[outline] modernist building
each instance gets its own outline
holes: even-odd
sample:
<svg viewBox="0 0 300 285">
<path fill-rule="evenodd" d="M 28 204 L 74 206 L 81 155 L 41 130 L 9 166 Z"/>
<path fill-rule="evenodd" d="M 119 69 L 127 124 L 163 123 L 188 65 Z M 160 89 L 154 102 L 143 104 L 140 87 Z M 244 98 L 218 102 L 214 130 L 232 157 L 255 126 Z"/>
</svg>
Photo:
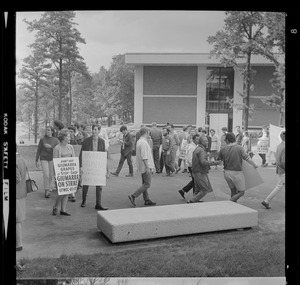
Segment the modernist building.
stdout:
<svg viewBox="0 0 300 285">
<path fill-rule="evenodd" d="M 231 108 L 225 97 L 233 98 L 234 103 L 242 103 L 243 81 L 239 74 L 231 67 L 224 68 L 217 59 L 210 58 L 209 54 L 191 53 L 165 53 L 161 54 L 145 53 L 126 53 L 125 58 L 125 63 L 134 65 L 135 71 L 134 118 L 134 126 L 138 128 L 142 123 L 149 124 L 154 121 L 159 124 L 172 123 L 177 126 L 191 124 L 198 127 L 207 125 L 218 132 L 225 125 L 229 130 L 233 130 L 235 126 L 242 125 L 242 112 Z M 273 64 L 262 57 L 253 56 L 251 61 L 252 67 L 257 71 L 253 81 L 250 104 L 254 104 L 255 110 L 249 123 L 249 127 L 259 127 L 269 123 L 277 125 L 279 117 L 278 111 L 261 102 L 260 97 L 271 95 L 276 92 L 269 81 L 274 77 L 273 73 L 275 69 Z"/>
</svg>

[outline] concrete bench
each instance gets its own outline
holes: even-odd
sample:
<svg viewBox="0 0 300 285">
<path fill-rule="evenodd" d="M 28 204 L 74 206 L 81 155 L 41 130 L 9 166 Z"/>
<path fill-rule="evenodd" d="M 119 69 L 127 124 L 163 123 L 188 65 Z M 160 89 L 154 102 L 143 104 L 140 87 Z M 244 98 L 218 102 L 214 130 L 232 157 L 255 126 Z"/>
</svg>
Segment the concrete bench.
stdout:
<svg viewBox="0 0 300 285">
<path fill-rule="evenodd" d="M 215 202 L 208 202 L 188 204 L 170 205 L 121 209 L 104 211 L 97 211 L 97 227 L 112 243 L 132 241 L 137 240 L 150 239 L 199 233 L 246 228 L 257 226 L 258 222 L 258 212 L 245 206 L 229 201 L 217 201 Z"/>
</svg>

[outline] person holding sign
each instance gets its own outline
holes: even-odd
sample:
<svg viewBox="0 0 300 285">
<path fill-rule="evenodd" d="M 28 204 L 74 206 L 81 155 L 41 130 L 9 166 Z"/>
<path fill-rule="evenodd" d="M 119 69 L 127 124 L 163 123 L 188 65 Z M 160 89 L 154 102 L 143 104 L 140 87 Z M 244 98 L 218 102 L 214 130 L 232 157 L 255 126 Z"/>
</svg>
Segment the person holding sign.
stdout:
<svg viewBox="0 0 300 285">
<path fill-rule="evenodd" d="M 278 182 L 275 188 L 274 189 L 261 204 L 267 209 L 271 209 L 270 205 L 269 207 L 269 203 L 285 186 L 285 131 L 284 131 L 280 133 L 280 137 L 282 141 L 278 146 L 276 150 L 275 156 L 276 160 L 276 173 L 277 173 L 279 177 Z"/>
<path fill-rule="evenodd" d="M 84 173 L 82 169 L 83 159 L 83 151 L 89 151 L 102 152 L 106 153 L 105 145 L 105 141 L 99 137 L 100 129 L 101 131 L 101 126 L 97 125 L 92 125 L 92 136 L 91 136 L 87 138 L 83 141 L 79 157 L 79 163 L 82 175 L 84 175 Z M 98 185 L 96 185 L 96 204 L 95 209 L 98 210 L 107 210 L 107 208 L 103 207 L 101 204 L 102 186 Z M 83 181 L 82 194 L 82 200 L 81 207 L 85 207 L 86 205 L 86 198 L 88 191 L 89 185 L 85 185 Z M 105 164 L 105 168 L 106 170 L 106 166 Z"/>
<path fill-rule="evenodd" d="M 250 164 L 255 168 L 258 167 L 247 153 L 243 147 L 237 144 L 235 134 L 228 132 L 226 135 L 225 139 L 227 146 L 221 149 L 219 153 L 218 160 L 222 160 L 224 164 L 224 177 L 228 185 L 231 190 L 231 201 L 236 202 L 239 198 L 243 196 L 246 188 L 245 185 L 245 178 L 242 169 L 242 164 L 244 160 Z"/>
<path fill-rule="evenodd" d="M 57 137 L 60 142 L 53 150 L 53 158 L 70 157 L 75 157 L 75 152 L 73 146 L 69 144 L 70 142 L 70 134 L 68 129 L 64 128 L 65 129 L 60 130 Z M 59 205 L 61 206 L 60 215 L 70 216 L 71 214 L 66 211 L 66 207 L 68 200 L 68 198 L 69 194 L 61 195 L 60 196 L 58 192 L 57 194 L 56 201 L 52 211 L 53 215 L 57 215 L 57 213 Z"/>
<path fill-rule="evenodd" d="M 128 196 L 131 203 L 136 207 L 135 199 L 143 193 L 144 203 L 147 206 L 153 206 L 157 204 L 149 199 L 148 189 L 149 189 L 151 185 L 151 178 L 152 172 L 155 168 L 152 152 L 148 142 L 148 129 L 144 127 L 140 131 L 140 138 L 137 142 L 136 149 L 136 162 L 138 171 L 141 173 L 142 179 L 142 186 L 138 189 L 131 195 Z"/>
</svg>

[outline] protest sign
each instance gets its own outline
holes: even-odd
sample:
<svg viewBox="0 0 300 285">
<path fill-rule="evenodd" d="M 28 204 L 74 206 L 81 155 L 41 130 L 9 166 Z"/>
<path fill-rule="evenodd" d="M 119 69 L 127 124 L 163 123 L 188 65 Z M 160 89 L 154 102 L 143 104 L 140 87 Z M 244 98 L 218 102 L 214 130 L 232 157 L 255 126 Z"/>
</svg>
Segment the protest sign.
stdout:
<svg viewBox="0 0 300 285">
<path fill-rule="evenodd" d="M 242 170 L 244 174 L 245 180 L 245 190 L 255 187 L 264 183 L 263 179 L 262 178 L 256 169 L 257 168 L 255 168 L 247 162 L 243 160 L 242 166 Z"/>
<path fill-rule="evenodd" d="M 106 180 L 107 152 L 83 151 L 82 154 L 82 185 L 99 186 L 106 186 Z"/>
<path fill-rule="evenodd" d="M 54 158 L 53 160 L 55 172 L 55 176 L 57 184 L 58 195 L 64 195 L 71 194 L 76 192 L 78 186 L 79 176 L 79 161 L 78 157 L 64 157 L 60 158 Z"/>
<path fill-rule="evenodd" d="M 270 138 L 270 151 L 276 152 L 277 145 L 278 146 L 281 142 L 280 133 L 285 129 L 271 124 L 270 124 L 269 132 Z"/>
</svg>

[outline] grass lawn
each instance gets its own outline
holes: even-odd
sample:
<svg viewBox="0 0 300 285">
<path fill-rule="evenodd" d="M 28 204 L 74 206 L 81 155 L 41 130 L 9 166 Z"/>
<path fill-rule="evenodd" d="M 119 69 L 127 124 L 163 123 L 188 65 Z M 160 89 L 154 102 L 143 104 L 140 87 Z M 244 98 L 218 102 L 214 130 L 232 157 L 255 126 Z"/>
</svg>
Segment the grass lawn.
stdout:
<svg viewBox="0 0 300 285">
<path fill-rule="evenodd" d="M 25 270 L 18 273 L 17 279 L 25 278 L 50 277 L 56 278 L 61 277 L 182 277 L 274 277 L 285 276 L 285 260 L 284 233 L 263 233 L 253 229 L 241 231 L 232 231 L 168 238 L 157 246 L 135 249 L 128 249 L 108 254 L 62 256 L 58 259 L 50 258 L 23 259 L 19 262 L 25 266 Z"/>
</svg>

